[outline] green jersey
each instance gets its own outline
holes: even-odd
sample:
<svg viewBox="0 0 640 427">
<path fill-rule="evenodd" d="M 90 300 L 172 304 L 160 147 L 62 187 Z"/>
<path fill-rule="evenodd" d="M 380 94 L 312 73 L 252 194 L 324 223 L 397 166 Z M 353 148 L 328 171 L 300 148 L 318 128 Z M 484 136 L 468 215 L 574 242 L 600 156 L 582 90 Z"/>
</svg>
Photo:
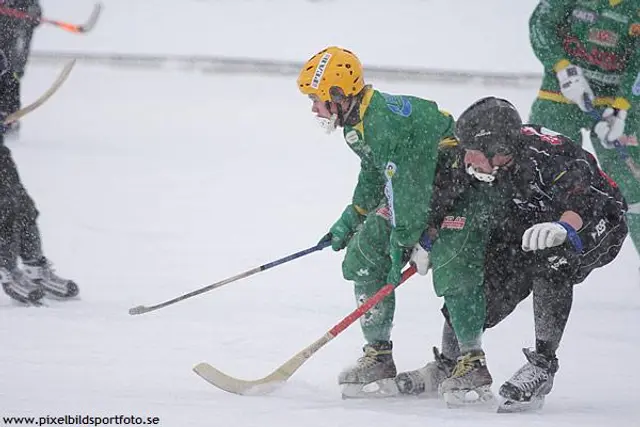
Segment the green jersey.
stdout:
<svg viewBox="0 0 640 427">
<path fill-rule="evenodd" d="M 391 237 L 392 242 L 400 246 L 411 247 L 418 241 L 427 223 L 432 192 L 432 187 L 438 155 L 438 145 L 441 140 L 452 135 L 454 120 L 449 114 L 440 110 L 435 102 L 405 95 L 391 95 L 369 88 L 363 97 L 359 112 L 361 121 L 354 126 L 344 126 L 344 137 L 348 145 L 361 159 L 361 169 L 353 196 L 352 203 L 360 213 L 368 213 L 385 202 L 389 208 L 390 218 L 393 229 Z"/>
<path fill-rule="evenodd" d="M 613 105 L 618 108 L 628 109 L 633 116 L 627 119 L 634 130 L 637 126 L 640 104 L 640 0 L 542 0 L 530 18 L 530 39 L 534 52 L 545 67 L 545 77 L 540 94 L 540 98 L 558 102 L 568 102 L 559 93 L 559 87 L 555 73 L 569 62 L 582 68 L 596 96 L 595 105 Z"/>
</svg>

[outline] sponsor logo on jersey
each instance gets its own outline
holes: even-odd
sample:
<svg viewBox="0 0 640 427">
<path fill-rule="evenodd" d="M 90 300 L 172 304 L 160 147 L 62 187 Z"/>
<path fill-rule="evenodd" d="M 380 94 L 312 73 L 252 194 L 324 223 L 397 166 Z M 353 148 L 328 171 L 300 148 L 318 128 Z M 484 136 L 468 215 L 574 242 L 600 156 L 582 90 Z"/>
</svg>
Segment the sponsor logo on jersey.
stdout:
<svg viewBox="0 0 640 427">
<path fill-rule="evenodd" d="M 357 131 L 355 130 L 351 130 L 345 135 L 345 139 L 347 143 L 351 145 L 359 141 L 359 136 Z"/>
<path fill-rule="evenodd" d="M 387 221 L 391 220 L 391 211 L 388 206 L 384 206 L 376 210 L 376 215 L 377 215 L 387 220 Z"/>
<path fill-rule="evenodd" d="M 446 216 L 442 222 L 441 227 L 443 229 L 448 229 L 461 230 L 464 228 L 466 221 L 466 217 L 460 216 Z"/>
<path fill-rule="evenodd" d="M 314 73 L 311 86 L 313 89 L 317 89 L 319 86 L 321 81 L 327 65 L 332 55 L 329 53 L 325 53 L 318 64 Z"/>
<path fill-rule="evenodd" d="M 619 36 L 615 32 L 607 30 L 597 29 L 590 29 L 588 35 L 588 40 L 593 43 L 601 46 L 608 47 L 614 47 L 617 45 Z"/>
<path fill-rule="evenodd" d="M 525 135 L 534 135 L 538 136 L 540 140 L 553 145 L 562 145 L 563 142 L 560 133 L 556 132 L 542 126 L 538 132 L 534 127 L 527 126 L 521 127 L 521 133 Z"/>
<path fill-rule="evenodd" d="M 603 84 L 612 85 L 619 85 L 622 80 L 622 74 L 606 73 L 592 70 L 588 70 L 584 69 L 583 73 L 589 81 L 596 81 Z"/>
<path fill-rule="evenodd" d="M 598 15 L 594 12 L 582 9 L 574 9 L 572 13 L 572 15 L 575 19 L 586 22 L 590 23 L 594 23 L 598 20 Z"/>
<path fill-rule="evenodd" d="M 384 93 L 381 93 L 385 100 L 387 107 L 395 114 L 399 115 L 403 117 L 409 117 L 412 112 L 412 106 L 410 102 L 406 97 L 397 95 L 392 95 Z"/>
<path fill-rule="evenodd" d="M 597 8 L 598 4 L 598 0 L 578 0 L 577 3 L 578 4 L 585 7 L 592 8 Z"/>
<path fill-rule="evenodd" d="M 640 23 L 633 23 L 629 28 L 629 35 L 632 36 L 640 36 Z"/>
<path fill-rule="evenodd" d="M 391 224 L 395 227 L 396 223 L 396 217 L 394 207 L 394 197 L 393 184 L 392 179 L 395 174 L 397 170 L 397 166 L 392 162 L 388 162 L 385 168 L 384 174 L 386 178 L 386 181 L 384 189 L 384 193 L 387 200 L 387 205 L 389 209 L 390 216 L 390 220 Z"/>
<path fill-rule="evenodd" d="M 606 10 L 601 13 L 602 16 L 610 19 L 617 22 L 621 23 L 626 24 L 630 21 L 628 17 L 618 13 L 612 11 Z"/>
<path fill-rule="evenodd" d="M 614 53 L 601 50 L 594 46 L 588 51 L 582 42 L 575 36 L 566 36 L 563 41 L 563 49 L 572 57 L 582 59 L 593 65 L 597 66 L 606 71 L 617 71 L 622 69 L 624 65 L 623 59 Z"/>
<path fill-rule="evenodd" d="M 552 256 L 548 258 L 550 268 L 557 271 L 561 266 L 569 264 L 566 258 L 564 257 Z"/>
</svg>

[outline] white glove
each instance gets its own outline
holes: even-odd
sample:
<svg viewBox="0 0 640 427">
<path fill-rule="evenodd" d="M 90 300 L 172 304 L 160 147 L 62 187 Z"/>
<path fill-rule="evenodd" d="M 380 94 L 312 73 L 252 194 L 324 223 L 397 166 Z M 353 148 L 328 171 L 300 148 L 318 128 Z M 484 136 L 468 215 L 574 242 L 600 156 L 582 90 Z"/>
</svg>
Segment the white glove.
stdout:
<svg viewBox="0 0 640 427">
<path fill-rule="evenodd" d="M 594 130 L 600 141 L 603 146 L 608 149 L 614 148 L 613 142 L 624 135 L 625 121 L 627 114 L 627 110 L 615 110 L 609 106 L 602 114 L 602 119 L 595 125 Z"/>
<path fill-rule="evenodd" d="M 563 244 L 567 237 L 567 230 L 560 224 L 553 222 L 548 222 L 544 223 L 539 223 L 534 225 L 525 231 L 522 237 L 522 249 L 525 251 L 532 251 L 545 249 Z"/>
<path fill-rule="evenodd" d="M 410 259 L 410 263 L 415 266 L 418 274 L 423 276 L 427 274 L 429 270 L 430 266 L 430 252 L 423 248 L 420 243 L 416 243 L 413 248 Z"/>
<path fill-rule="evenodd" d="M 584 112 L 588 112 L 589 110 L 585 103 L 584 96 L 586 94 L 590 101 L 593 102 L 594 94 L 580 67 L 573 65 L 569 65 L 556 73 L 562 95 L 574 103 Z"/>
</svg>

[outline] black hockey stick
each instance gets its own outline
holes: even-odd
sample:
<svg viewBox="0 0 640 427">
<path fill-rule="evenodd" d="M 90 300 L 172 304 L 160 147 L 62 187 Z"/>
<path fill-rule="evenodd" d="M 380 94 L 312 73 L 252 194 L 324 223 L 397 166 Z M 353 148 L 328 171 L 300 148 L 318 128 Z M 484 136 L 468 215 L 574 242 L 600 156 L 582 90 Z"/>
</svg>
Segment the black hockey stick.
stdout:
<svg viewBox="0 0 640 427">
<path fill-rule="evenodd" d="M 301 257 L 323 249 L 331 245 L 331 241 L 328 235 L 320 242 L 314 246 L 274 261 L 246 271 L 234 276 L 201 288 L 159 304 L 150 306 L 140 305 L 129 309 L 129 314 L 132 315 L 144 314 L 173 304 L 186 299 L 206 292 L 266 270 L 291 261 Z"/>
<path fill-rule="evenodd" d="M 92 30 L 98 19 L 102 10 L 102 6 L 100 3 L 96 3 L 90 16 L 87 21 L 83 24 L 78 25 L 56 20 L 31 15 L 28 13 L 16 9 L 5 7 L 0 7 L 0 14 L 18 19 L 29 20 L 38 24 L 43 23 L 53 25 L 64 30 L 74 33 L 86 33 Z"/>
</svg>

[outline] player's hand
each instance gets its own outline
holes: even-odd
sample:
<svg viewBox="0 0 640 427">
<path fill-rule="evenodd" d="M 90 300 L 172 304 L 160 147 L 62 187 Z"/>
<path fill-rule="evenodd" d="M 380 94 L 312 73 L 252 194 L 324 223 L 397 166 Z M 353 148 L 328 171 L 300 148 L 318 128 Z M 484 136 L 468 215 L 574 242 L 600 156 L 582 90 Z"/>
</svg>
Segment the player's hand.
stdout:
<svg viewBox="0 0 640 427">
<path fill-rule="evenodd" d="M 410 262 L 416 269 L 417 273 L 424 276 L 428 273 L 430 266 L 430 251 L 432 247 L 432 242 L 425 230 L 418 243 L 414 244 L 410 258 Z"/>
<path fill-rule="evenodd" d="M 561 245 L 568 239 L 573 246 L 578 252 L 582 251 L 582 243 L 575 229 L 567 223 L 562 221 L 552 222 L 539 223 L 534 225 L 525 231 L 522 237 L 522 249 L 525 251 L 531 251 L 542 250 Z"/>
<path fill-rule="evenodd" d="M 595 125 L 594 130 L 600 141 L 604 147 L 609 149 L 614 148 L 613 142 L 617 140 L 624 135 L 625 123 L 627 112 L 626 110 L 620 110 L 609 107 L 605 109 L 602 115 L 602 119 Z"/>
<path fill-rule="evenodd" d="M 562 95 L 569 100 L 574 103 L 584 112 L 590 111 L 585 102 L 585 94 L 592 104 L 594 98 L 594 94 L 587 80 L 584 76 L 582 69 L 574 65 L 570 64 L 564 68 L 563 68 L 556 73 Z"/>
<path fill-rule="evenodd" d="M 329 232 L 331 236 L 331 246 L 334 251 L 338 251 L 345 248 L 358 227 L 364 221 L 365 216 L 357 212 L 353 205 L 349 204 L 345 209 L 339 219 L 334 223 Z"/>
</svg>

